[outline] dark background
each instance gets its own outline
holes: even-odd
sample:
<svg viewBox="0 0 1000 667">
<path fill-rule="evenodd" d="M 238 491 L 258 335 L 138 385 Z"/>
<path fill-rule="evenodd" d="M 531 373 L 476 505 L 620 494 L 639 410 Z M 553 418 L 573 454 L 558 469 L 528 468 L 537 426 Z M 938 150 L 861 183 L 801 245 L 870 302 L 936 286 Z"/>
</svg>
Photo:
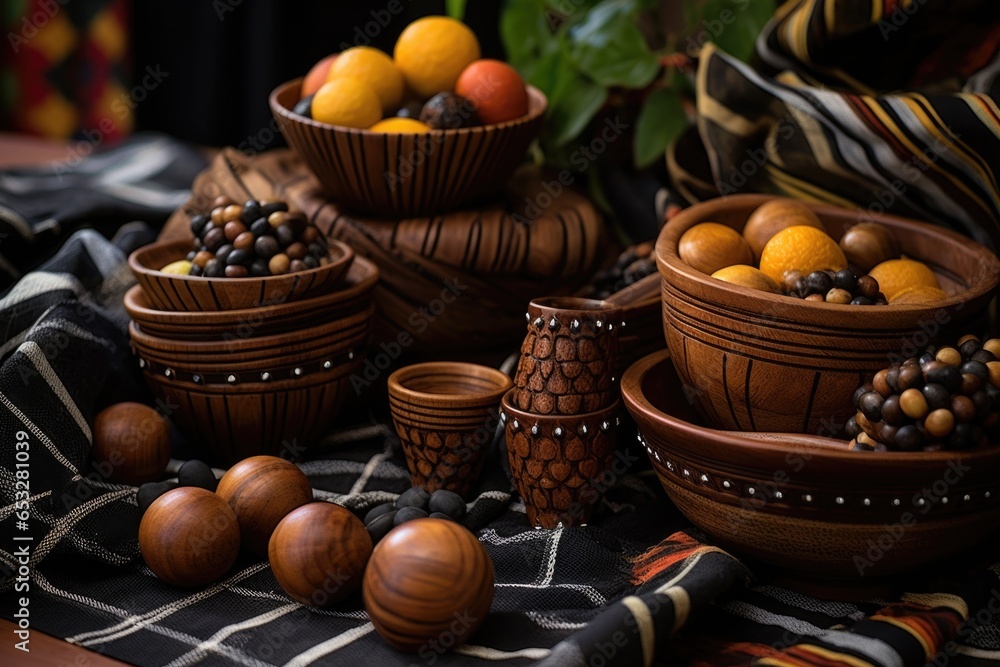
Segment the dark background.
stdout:
<svg viewBox="0 0 1000 667">
<path fill-rule="evenodd" d="M 304 75 L 319 59 L 341 50 L 340 43 L 356 44 L 368 23 L 375 33 L 373 11 L 385 17 L 392 0 L 176 0 L 164 3 L 141 0 L 133 3 L 132 62 L 136 81 L 140 80 L 148 65 L 168 74 L 136 110 L 136 130 L 158 130 L 197 144 L 212 146 L 239 145 L 271 125 L 272 118 L 267 103 L 270 92 L 282 82 Z M 469 0 L 464 21 L 478 34 L 484 57 L 502 57 L 498 29 L 501 0 Z M 409 23 L 424 15 L 445 13 L 444 0 L 395 0 L 403 11 L 392 16 L 385 28 L 380 27 L 370 44 L 391 54 L 396 38 Z"/>
</svg>

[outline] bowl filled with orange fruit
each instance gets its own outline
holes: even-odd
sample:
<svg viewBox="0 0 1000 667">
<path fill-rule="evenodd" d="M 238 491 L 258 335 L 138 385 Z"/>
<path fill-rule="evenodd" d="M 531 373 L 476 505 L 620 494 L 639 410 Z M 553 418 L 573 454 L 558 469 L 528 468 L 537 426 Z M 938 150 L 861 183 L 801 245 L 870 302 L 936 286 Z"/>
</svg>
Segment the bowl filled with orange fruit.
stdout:
<svg viewBox="0 0 1000 667">
<path fill-rule="evenodd" d="M 363 214 L 395 218 L 447 212 L 501 191 L 540 131 L 548 101 L 540 90 L 526 84 L 516 70 L 502 61 L 482 58 L 476 35 L 458 19 L 432 15 L 409 24 L 399 36 L 391 56 L 375 48 L 360 45 L 322 59 L 302 78 L 280 85 L 270 96 L 270 108 L 290 145 L 296 150 L 337 203 Z"/>
<path fill-rule="evenodd" d="M 969 327 L 995 293 L 1000 279 L 1000 260 L 987 248 L 950 230 L 917 221 L 763 195 L 735 195 L 695 205 L 674 217 L 663 229 L 656 243 L 657 265 L 662 278 L 663 324 L 672 362 L 705 423 L 719 429 L 838 435 L 854 412 L 853 395 L 859 384 L 895 359 Z"/>
</svg>

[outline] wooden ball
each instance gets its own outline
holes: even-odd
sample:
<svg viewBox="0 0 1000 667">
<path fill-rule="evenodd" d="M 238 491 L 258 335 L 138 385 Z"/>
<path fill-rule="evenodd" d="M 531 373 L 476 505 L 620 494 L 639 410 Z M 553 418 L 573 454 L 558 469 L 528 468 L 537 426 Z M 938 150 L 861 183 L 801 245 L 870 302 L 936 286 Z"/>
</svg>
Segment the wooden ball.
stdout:
<svg viewBox="0 0 1000 667">
<path fill-rule="evenodd" d="M 358 589 L 373 548 L 372 540 L 363 523 L 353 513 L 341 506 L 326 502 L 314 502 L 299 507 L 282 519 L 274 530 L 269 543 L 268 556 L 275 577 L 288 595 L 305 605 L 324 607 L 337 603 Z"/>
<path fill-rule="evenodd" d="M 293 463 L 278 457 L 262 455 L 246 458 L 229 469 L 220 480 L 216 493 L 231 506 L 239 522 L 243 546 L 255 554 L 266 557 L 268 553 L 268 543 L 275 528 L 282 519 L 292 511 L 313 500 L 312 489 L 306 476 Z"/>
<path fill-rule="evenodd" d="M 889 229 L 876 223 L 859 223 L 846 231 L 840 241 L 840 245 L 849 263 L 866 272 L 882 262 L 887 260 L 900 258 L 900 243 Z"/>
<path fill-rule="evenodd" d="M 766 202 L 753 211 L 744 226 L 742 234 L 752 250 L 755 260 L 759 262 L 764 246 L 775 234 L 791 226 L 807 225 L 825 231 L 825 227 L 814 212 L 803 203 L 793 199 L 779 198 Z"/>
<path fill-rule="evenodd" d="M 678 253 L 682 261 L 697 270 L 710 275 L 721 269 L 735 265 L 749 265 L 753 263 L 753 255 L 750 247 L 740 233 L 727 225 L 711 222 L 703 222 L 687 230 L 678 241 Z"/>
<path fill-rule="evenodd" d="M 471 532 L 454 522 L 441 519 L 424 518 L 410 521 L 395 528 L 376 546 L 365 574 L 362 588 L 365 608 L 377 632 L 396 650 L 414 652 L 433 639 L 446 648 L 462 644 L 481 625 L 489 611 L 494 592 L 494 570 L 492 562 L 484 547 Z"/>
<path fill-rule="evenodd" d="M 124 402 L 109 406 L 97 414 L 93 426 L 93 443 L 91 456 L 99 472 L 113 482 L 137 486 L 147 482 L 159 480 L 163 475 L 170 458 L 170 436 L 168 423 L 157 411 L 146 405 L 133 402 Z"/>
<path fill-rule="evenodd" d="M 240 533 L 236 515 L 225 501 L 212 492 L 196 487 L 180 487 L 167 492 L 155 500 L 146 511 L 140 523 L 139 540 L 140 551 L 147 564 L 160 579 L 175 586 L 193 587 L 206 585 L 219 579 L 235 562 L 240 549 Z"/>
</svg>

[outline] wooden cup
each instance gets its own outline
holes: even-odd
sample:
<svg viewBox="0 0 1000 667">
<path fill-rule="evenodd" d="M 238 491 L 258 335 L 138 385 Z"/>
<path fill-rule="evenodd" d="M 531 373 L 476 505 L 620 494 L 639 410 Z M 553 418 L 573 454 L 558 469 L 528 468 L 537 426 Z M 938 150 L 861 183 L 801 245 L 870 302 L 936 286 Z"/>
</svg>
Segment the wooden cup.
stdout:
<svg viewBox="0 0 1000 667">
<path fill-rule="evenodd" d="M 531 301 L 526 312 L 527 333 L 521 348 L 521 356 L 514 381 L 515 389 L 511 398 L 512 407 L 538 415 L 574 415 L 600 411 L 610 406 L 617 398 L 615 371 L 618 357 L 618 332 L 621 327 L 621 306 L 610 302 L 572 297 L 545 297 Z"/>
<path fill-rule="evenodd" d="M 394 372 L 388 380 L 391 413 L 411 474 L 413 484 L 431 492 L 442 488 L 467 496 L 482 470 L 497 424 L 497 407 L 501 398 L 512 386 L 510 378 L 499 370 L 470 363 L 448 362 L 430 362 L 404 367 Z"/>
</svg>

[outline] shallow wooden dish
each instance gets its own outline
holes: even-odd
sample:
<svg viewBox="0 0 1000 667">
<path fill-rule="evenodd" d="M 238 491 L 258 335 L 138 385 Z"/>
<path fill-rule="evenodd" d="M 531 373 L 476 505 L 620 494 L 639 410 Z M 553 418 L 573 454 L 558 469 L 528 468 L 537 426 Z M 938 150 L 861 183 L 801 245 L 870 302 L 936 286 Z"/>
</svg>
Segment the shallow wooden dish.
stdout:
<svg viewBox="0 0 1000 667">
<path fill-rule="evenodd" d="M 1000 447 L 964 452 L 900 453 L 864 453 L 847 451 L 847 441 L 795 433 L 722 431 L 704 427 L 689 403 L 667 349 L 649 355 L 630 367 L 622 378 L 623 401 L 638 425 L 641 441 L 662 484 L 673 502 L 689 520 L 725 547 L 778 566 L 821 577 L 878 577 L 914 570 L 967 549 L 997 528 L 1000 512 Z"/>
<path fill-rule="evenodd" d="M 170 263 L 184 258 L 191 249 L 191 241 L 157 242 L 134 251 L 128 258 L 128 264 L 153 305 L 160 310 L 194 312 L 245 309 L 284 303 L 320 295 L 332 290 L 342 281 L 354 259 L 354 251 L 349 245 L 329 239 L 330 263 L 305 271 L 265 277 L 227 278 L 210 278 L 162 273 L 159 269 Z"/>
<path fill-rule="evenodd" d="M 994 294 L 1000 278 L 1000 262 L 990 250 L 961 235 L 936 226 L 887 215 L 870 217 L 895 232 L 904 254 L 929 264 L 950 296 L 936 307 L 899 305 L 863 307 L 810 302 L 742 287 L 711 278 L 681 261 L 676 250 L 681 235 L 695 225 L 709 220 L 741 230 L 750 212 L 773 197 L 766 195 L 735 195 L 698 204 L 678 214 L 663 228 L 656 245 L 657 264 L 663 280 L 663 328 L 678 372 L 707 422 L 723 429 L 834 434 L 853 412 L 852 393 L 865 379 L 905 353 L 912 354 L 938 336 L 959 337 L 964 324 L 976 316 Z M 839 240 L 845 230 L 870 215 L 860 211 L 810 204 L 832 237 Z"/>
<path fill-rule="evenodd" d="M 461 208 L 479 197 L 501 192 L 522 160 L 529 145 L 541 130 L 547 99 L 538 89 L 528 86 L 529 114 L 505 123 L 422 134 L 379 133 L 325 124 L 294 114 L 291 110 L 300 98 L 301 79 L 295 79 L 276 88 L 269 98 L 271 110 L 289 144 L 305 161 L 336 202 L 349 209 L 377 216 L 400 217 L 440 213 Z"/>
<path fill-rule="evenodd" d="M 244 338 L 272 335 L 314 326 L 349 316 L 365 309 L 372 301 L 379 274 L 377 267 L 364 257 L 357 256 L 349 269 L 341 288 L 319 296 L 258 308 L 203 312 L 168 311 L 156 309 L 141 285 L 135 285 L 126 292 L 124 299 L 126 311 L 144 333 L 174 340 L 209 341 L 232 337 Z"/>
</svg>

